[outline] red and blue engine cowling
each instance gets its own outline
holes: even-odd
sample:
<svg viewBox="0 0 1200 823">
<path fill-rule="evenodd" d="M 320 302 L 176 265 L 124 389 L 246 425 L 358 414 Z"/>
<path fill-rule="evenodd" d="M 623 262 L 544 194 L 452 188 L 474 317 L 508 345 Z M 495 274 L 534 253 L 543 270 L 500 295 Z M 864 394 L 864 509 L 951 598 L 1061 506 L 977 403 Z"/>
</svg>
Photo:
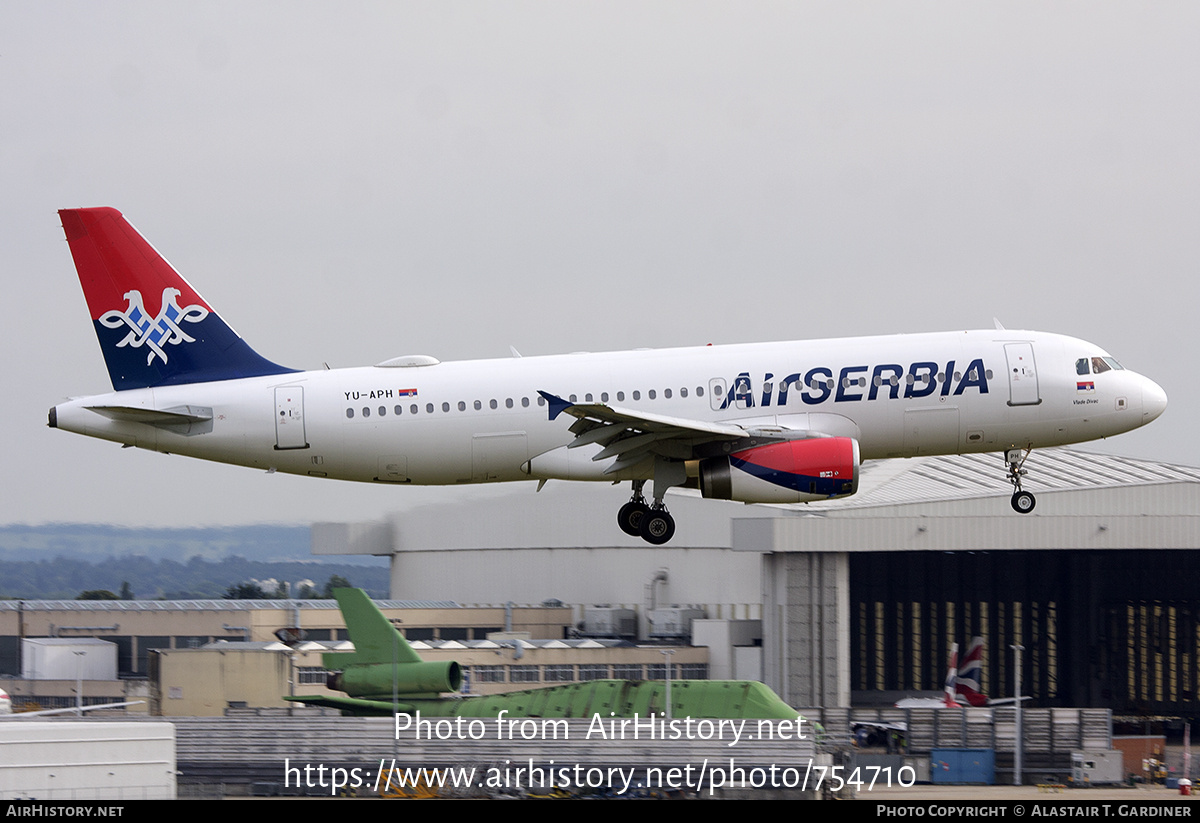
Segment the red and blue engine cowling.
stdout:
<svg viewBox="0 0 1200 823">
<path fill-rule="evenodd" d="M 845 437 L 827 437 L 789 441 L 760 446 L 720 457 L 702 459 L 699 465 L 699 484 L 703 497 L 750 503 L 797 503 L 849 496 L 857 491 L 860 460 L 857 440 Z"/>
</svg>

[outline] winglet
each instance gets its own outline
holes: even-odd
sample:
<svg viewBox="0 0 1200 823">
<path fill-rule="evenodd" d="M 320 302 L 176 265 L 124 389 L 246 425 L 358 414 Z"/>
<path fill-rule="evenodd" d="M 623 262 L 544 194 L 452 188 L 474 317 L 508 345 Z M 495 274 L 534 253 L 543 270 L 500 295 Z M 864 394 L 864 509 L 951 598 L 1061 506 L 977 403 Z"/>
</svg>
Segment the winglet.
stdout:
<svg viewBox="0 0 1200 823">
<path fill-rule="evenodd" d="M 553 421 L 564 411 L 575 404 L 554 395 L 540 390 L 537 392 L 549 403 L 549 420 Z"/>
</svg>

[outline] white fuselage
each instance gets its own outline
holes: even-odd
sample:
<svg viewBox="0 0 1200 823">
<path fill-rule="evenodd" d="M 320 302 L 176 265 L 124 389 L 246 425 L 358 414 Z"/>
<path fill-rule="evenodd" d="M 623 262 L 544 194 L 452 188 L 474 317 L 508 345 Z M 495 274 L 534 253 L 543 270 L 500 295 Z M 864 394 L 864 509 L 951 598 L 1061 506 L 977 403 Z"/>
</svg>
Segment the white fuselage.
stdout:
<svg viewBox="0 0 1200 823">
<path fill-rule="evenodd" d="M 567 355 L 328 370 L 133 390 L 67 401 L 54 409 L 58 428 L 153 450 L 290 473 L 369 482 L 448 484 L 551 478 L 590 480 L 637 479 L 638 474 L 604 475 L 605 461 L 591 461 L 598 448 L 564 450 L 573 437 L 568 416 L 552 420 L 539 390 L 573 401 L 689 420 L 854 437 L 864 459 L 1046 447 L 1093 440 L 1138 428 L 1161 414 L 1167 401 L 1162 389 L 1146 377 L 1119 367 L 1081 375 L 1079 363 L 1108 356 L 1087 341 L 1039 332 L 988 330 L 825 340 Z M 202 408 L 212 423 L 190 429 L 133 421 L 127 409 L 165 410 Z M 94 410 L 114 406 L 126 411 L 115 416 Z"/>
</svg>

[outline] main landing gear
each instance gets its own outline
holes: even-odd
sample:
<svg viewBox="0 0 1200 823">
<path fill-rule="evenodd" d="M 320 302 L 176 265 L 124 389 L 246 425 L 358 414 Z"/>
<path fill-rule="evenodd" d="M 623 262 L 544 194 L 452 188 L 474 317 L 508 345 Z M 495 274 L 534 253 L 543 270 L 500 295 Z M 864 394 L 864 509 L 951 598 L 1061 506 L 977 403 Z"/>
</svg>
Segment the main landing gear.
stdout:
<svg viewBox="0 0 1200 823">
<path fill-rule="evenodd" d="M 1014 488 L 1014 492 L 1011 498 L 1011 506 L 1017 513 L 1026 514 L 1032 512 L 1036 504 L 1036 500 L 1033 494 L 1022 490 L 1022 478 L 1028 473 L 1022 467 L 1032 449 L 1029 449 L 1010 449 L 1005 451 L 1005 460 L 1008 464 L 1008 471 L 1007 478 Z"/>
<path fill-rule="evenodd" d="M 653 505 L 648 504 L 642 493 L 645 481 L 636 479 L 633 483 L 633 494 L 630 501 L 620 508 L 617 518 L 620 528 L 627 534 L 641 538 L 654 545 L 662 545 L 669 541 L 674 534 L 676 529 L 674 518 L 670 514 L 661 500 L 655 500 Z"/>
</svg>

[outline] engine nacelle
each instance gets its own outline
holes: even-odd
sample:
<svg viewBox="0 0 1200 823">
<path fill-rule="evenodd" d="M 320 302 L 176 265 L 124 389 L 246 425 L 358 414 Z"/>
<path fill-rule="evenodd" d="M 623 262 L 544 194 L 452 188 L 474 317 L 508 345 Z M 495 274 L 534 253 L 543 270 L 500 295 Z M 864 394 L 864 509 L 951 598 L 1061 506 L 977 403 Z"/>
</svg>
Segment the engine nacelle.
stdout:
<svg viewBox="0 0 1200 823">
<path fill-rule="evenodd" d="M 389 697 L 393 692 L 408 697 L 418 694 L 437 695 L 441 693 L 458 691 L 462 683 L 462 671 L 458 663 L 451 661 L 404 663 L 397 666 L 389 664 L 359 664 L 348 667 L 344 672 L 331 674 L 327 680 L 327 686 L 333 690 L 343 691 L 354 697 L 378 697 L 382 699 Z"/>
<path fill-rule="evenodd" d="M 857 440 L 847 437 L 830 437 L 789 441 L 752 448 L 726 456 L 701 460 L 699 467 L 699 483 L 703 497 L 751 503 L 795 503 L 849 496 L 857 491 L 860 460 Z"/>
</svg>

